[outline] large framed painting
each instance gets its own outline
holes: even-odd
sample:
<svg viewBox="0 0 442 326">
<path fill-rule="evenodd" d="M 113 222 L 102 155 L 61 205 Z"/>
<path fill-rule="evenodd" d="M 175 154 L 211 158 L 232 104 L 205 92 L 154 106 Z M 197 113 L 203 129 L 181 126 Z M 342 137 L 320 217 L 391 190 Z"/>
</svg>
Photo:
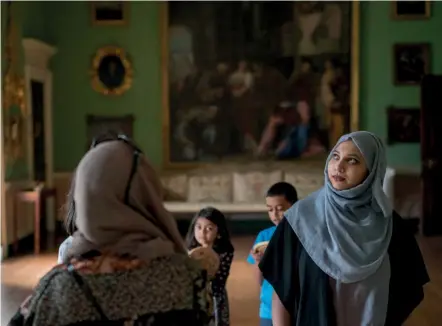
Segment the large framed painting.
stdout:
<svg viewBox="0 0 442 326">
<path fill-rule="evenodd" d="M 241 161 L 306 159 L 323 155 L 343 133 L 358 129 L 359 2 L 326 1 L 286 2 L 275 1 L 253 2 L 236 1 L 232 2 L 195 2 L 166 2 L 162 3 L 163 91 L 163 119 L 164 161 L 168 168 Z"/>
</svg>

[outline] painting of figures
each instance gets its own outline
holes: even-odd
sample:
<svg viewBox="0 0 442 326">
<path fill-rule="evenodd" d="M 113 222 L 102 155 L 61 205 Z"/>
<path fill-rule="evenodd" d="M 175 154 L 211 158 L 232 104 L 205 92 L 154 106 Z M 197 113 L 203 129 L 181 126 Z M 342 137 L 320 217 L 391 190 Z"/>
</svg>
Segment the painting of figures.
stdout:
<svg viewBox="0 0 442 326">
<path fill-rule="evenodd" d="M 352 8 L 352 2 L 327 1 L 287 2 L 272 1 L 264 2 L 235 1 L 231 2 L 167 2 L 165 11 L 166 19 L 165 48 L 167 60 L 167 83 L 164 118 L 166 161 L 172 164 L 181 163 L 217 163 L 241 159 L 251 161 L 266 159 L 279 160 L 301 159 L 323 154 L 344 133 L 350 130 L 351 94 Z"/>
</svg>

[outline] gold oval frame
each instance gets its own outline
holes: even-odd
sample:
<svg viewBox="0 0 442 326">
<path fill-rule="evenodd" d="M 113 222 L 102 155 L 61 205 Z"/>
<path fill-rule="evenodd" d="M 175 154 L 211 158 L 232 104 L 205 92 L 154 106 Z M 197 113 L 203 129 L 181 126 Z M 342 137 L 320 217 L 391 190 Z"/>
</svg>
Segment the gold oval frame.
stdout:
<svg viewBox="0 0 442 326">
<path fill-rule="evenodd" d="M 133 71 L 132 64 L 127 55 L 125 50 L 119 47 L 113 46 L 106 46 L 98 49 L 93 59 L 92 64 L 92 86 L 94 90 L 102 94 L 107 95 L 121 95 L 131 88 L 133 79 Z M 109 56 L 115 56 L 119 58 L 124 69 L 124 74 L 123 79 L 120 85 L 114 88 L 110 88 L 108 85 L 104 84 L 100 77 L 99 69 L 103 59 Z"/>
</svg>

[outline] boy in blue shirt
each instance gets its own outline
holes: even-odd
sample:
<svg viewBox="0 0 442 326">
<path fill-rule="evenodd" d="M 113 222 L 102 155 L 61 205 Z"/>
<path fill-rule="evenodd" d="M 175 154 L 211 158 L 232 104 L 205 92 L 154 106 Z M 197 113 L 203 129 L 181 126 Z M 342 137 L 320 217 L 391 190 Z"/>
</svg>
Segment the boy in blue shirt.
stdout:
<svg viewBox="0 0 442 326">
<path fill-rule="evenodd" d="M 269 218 L 275 225 L 260 232 L 255 240 L 255 244 L 266 241 L 270 241 L 277 226 L 284 216 L 284 212 L 290 208 L 298 199 L 296 189 L 291 184 L 284 182 L 278 182 L 269 188 L 266 195 L 266 205 L 268 210 Z M 258 267 L 262 255 L 255 252 L 254 252 L 253 248 L 247 259 L 247 262 L 254 265 L 255 275 L 258 283 L 261 287 L 260 302 L 260 326 L 272 326 L 272 300 L 273 288 L 267 281 L 263 279 L 262 275 Z"/>
</svg>

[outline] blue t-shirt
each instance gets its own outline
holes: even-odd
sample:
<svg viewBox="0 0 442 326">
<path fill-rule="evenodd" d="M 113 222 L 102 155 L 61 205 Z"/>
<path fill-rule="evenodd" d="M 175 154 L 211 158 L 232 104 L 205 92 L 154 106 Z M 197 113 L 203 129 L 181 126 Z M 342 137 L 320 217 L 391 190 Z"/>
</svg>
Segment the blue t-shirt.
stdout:
<svg viewBox="0 0 442 326">
<path fill-rule="evenodd" d="M 272 299 L 273 289 L 271 285 L 264 279 L 261 286 L 260 303 L 260 310 L 259 314 L 260 318 L 267 319 L 271 319 L 272 317 L 271 308 L 272 310 Z M 276 229 L 276 226 L 272 226 L 272 227 L 262 230 L 258 235 L 255 241 L 255 244 L 261 242 L 265 241 L 269 241 L 273 235 Z M 255 260 L 250 253 L 246 261 L 251 264 L 255 264 Z"/>
</svg>

